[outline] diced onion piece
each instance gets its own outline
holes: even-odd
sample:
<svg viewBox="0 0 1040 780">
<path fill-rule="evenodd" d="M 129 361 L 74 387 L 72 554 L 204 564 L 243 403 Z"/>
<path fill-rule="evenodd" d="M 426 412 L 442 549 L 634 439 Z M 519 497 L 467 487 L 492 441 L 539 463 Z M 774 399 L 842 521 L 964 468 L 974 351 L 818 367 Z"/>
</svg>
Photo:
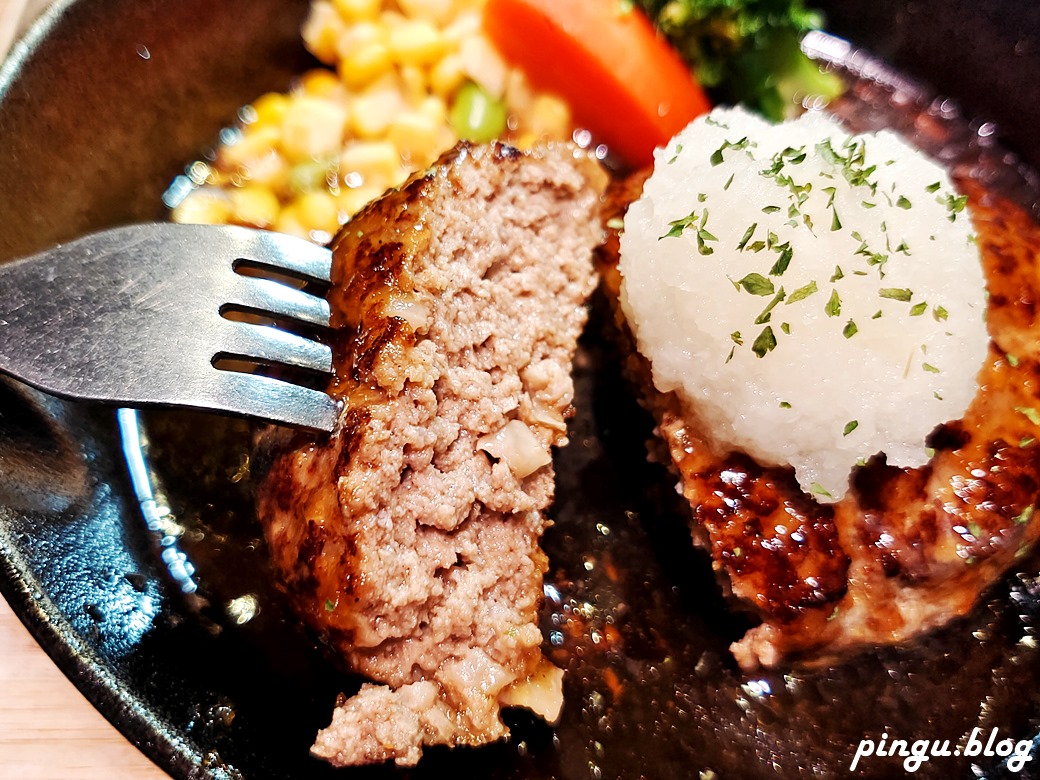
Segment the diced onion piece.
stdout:
<svg viewBox="0 0 1040 780">
<path fill-rule="evenodd" d="M 511 420 L 496 433 L 483 436 L 478 440 L 477 449 L 483 450 L 494 457 L 505 462 L 517 479 L 523 479 L 549 463 L 552 459 L 547 447 L 541 443 L 524 423 L 518 420 Z"/>
<path fill-rule="evenodd" d="M 560 432 L 565 433 L 567 429 L 566 424 L 562 416 L 558 411 L 535 405 L 531 417 L 531 421 L 536 424 Z"/>
<path fill-rule="evenodd" d="M 499 702 L 505 707 L 523 707 L 534 713 L 551 725 L 557 723 L 562 709 L 563 701 L 562 687 L 563 671 L 547 661 L 543 659 L 537 670 L 529 678 L 517 682 L 504 689 L 499 696 Z"/>
<path fill-rule="evenodd" d="M 431 313 L 429 307 L 423 303 L 413 299 L 393 299 L 385 309 L 385 316 L 403 319 L 415 332 L 423 329 L 429 324 Z"/>
</svg>

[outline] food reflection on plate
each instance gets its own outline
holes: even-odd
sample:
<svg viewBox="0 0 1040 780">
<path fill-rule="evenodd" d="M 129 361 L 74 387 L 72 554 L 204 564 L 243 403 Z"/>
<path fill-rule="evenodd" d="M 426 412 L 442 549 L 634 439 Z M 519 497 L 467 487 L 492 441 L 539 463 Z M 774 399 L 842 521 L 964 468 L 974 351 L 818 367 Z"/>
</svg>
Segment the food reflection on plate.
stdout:
<svg viewBox="0 0 1040 780">
<path fill-rule="evenodd" d="M 392 192 L 402 187 L 423 214 L 432 183 L 472 152 L 434 162 L 458 141 L 513 143 L 517 159 L 539 160 L 573 140 L 572 158 L 605 167 L 618 179 L 601 216 L 606 238 L 598 256 L 605 294 L 593 301 L 592 329 L 578 358 L 572 440 L 597 397 L 596 377 L 620 365 L 655 419 L 664 447 L 650 450 L 676 472 L 693 516 L 693 539 L 705 545 L 736 610 L 749 607 L 760 626 L 725 629 L 737 660 L 689 639 L 691 615 L 662 632 L 649 609 L 646 629 L 622 631 L 639 599 L 617 598 L 643 564 L 656 587 L 668 587 L 669 574 L 653 561 L 595 562 L 622 552 L 608 545 L 610 526 L 577 527 L 566 506 L 584 501 L 567 469 L 583 455 L 558 453 L 558 539 L 547 538 L 548 565 L 535 545 L 521 557 L 535 571 L 547 570 L 548 658 L 571 675 L 563 690 L 584 691 L 579 720 L 604 707 L 615 714 L 601 721 L 611 756 L 635 721 L 673 730 L 697 710 L 679 751 L 714 770 L 766 749 L 786 768 L 819 761 L 836 772 L 854 739 L 907 721 L 840 723 L 819 739 L 792 745 L 789 735 L 835 705 L 803 690 L 849 677 L 862 666 L 885 668 L 894 680 L 908 665 L 933 663 L 943 638 L 914 639 L 968 613 L 992 584 L 1027 555 L 1040 527 L 1032 520 L 1040 477 L 1032 448 L 1040 437 L 1040 413 L 1029 389 L 1034 357 L 1029 310 L 1039 235 L 1030 214 L 1013 204 L 1024 183 L 995 147 L 973 145 L 968 122 L 939 112 L 897 83 L 862 79 L 849 70 L 822 71 L 802 56 L 743 95 L 751 107 L 776 119 L 803 110 L 825 110 L 859 133 L 891 127 L 947 169 L 919 174 L 881 138 L 825 142 L 792 119 L 790 141 L 763 157 L 754 157 L 756 121 L 718 112 L 698 121 L 716 135 L 667 140 L 709 106 L 696 82 L 669 77 L 680 112 L 646 110 L 631 82 L 599 77 L 611 62 L 632 59 L 581 44 L 594 35 L 631 44 L 640 72 L 662 72 L 678 59 L 632 6 L 582 1 L 566 12 L 541 2 L 316 2 L 302 32 L 308 47 L 334 70 L 310 70 L 289 95 L 267 94 L 245 108 L 211 161 L 194 163 L 166 194 L 174 220 L 248 223 L 335 243 L 340 285 L 370 286 L 341 305 L 334 346 L 375 337 L 351 305 L 392 326 L 385 344 L 405 339 L 393 358 L 358 348 L 336 381 L 348 402 L 329 457 L 297 437 L 293 468 L 306 479 L 263 474 L 261 510 L 272 555 L 305 617 L 359 670 L 401 696 L 379 699 L 322 754 L 337 763 L 416 762 L 422 744 L 480 744 L 506 733 L 493 705 L 484 716 L 462 693 L 471 688 L 498 705 L 525 705 L 554 721 L 557 709 L 515 692 L 548 673 L 539 663 L 522 663 L 507 675 L 479 630 L 525 633 L 535 614 L 525 607 L 525 622 L 438 624 L 436 601 L 456 574 L 481 564 L 464 546 L 409 566 L 379 565 L 378 543 L 358 553 L 363 513 L 396 528 L 394 490 L 407 495 L 452 447 L 464 448 L 482 476 L 498 472 L 525 486 L 553 478 L 547 461 L 517 466 L 523 455 L 561 440 L 557 410 L 547 414 L 521 365 L 513 381 L 498 363 L 482 367 L 491 384 L 514 381 L 514 393 L 476 426 L 410 445 L 376 496 L 362 501 L 350 475 L 376 450 L 342 446 L 353 436 L 394 433 L 355 416 L 393 390 L 425 382 L 434 390 L 421 428 L 442 426 L 446 375 L 410 375 L 411 350 L 437 350 L 429 331 L 433 290 L 399 296 L 386 276 L 393 251 L 416 256 L 395 221 L 407 210 Z M 742 306 L 754 308 L 746 327 L 724 326 L 721 364 L 749 376 L 750 400 L 680 382 L 707 371 L 682 343 L 702 326 L 666 308 L 703 275 L 725 279 L 727 255 L 771 261 L 727 280 L 741 306 L 720 304 L 716 325 Z M 501 41 L 554 24 L 583 31 L 577 40 L 552 39 L 573 72 L 604 91 L 594 109 L 538 69 L 545 52 L 526 62 Z M 653 146 L 656 177 L 695 154 L 703 168 L 658 190 L 686 203 L 638 247 L 625 210 L 639 193 Z M 663 246 L 692 276 L 660 279 L 642 309 L 625 302 L 620 275 Z M 352 580 L 397 569 L 402 584 L 414 576 L 427 583 L 418 595 L 387 587 L 361 624 L 341 603 L 358 597 Z M 712 414 L 729 411 L 779 435 L 781 454 L 712 429 Z M 785 363 L 793 333 L 838 324 L 837 337 L 792 368 Z M 685 3 L 671 2 L 655 18 L 689 56 L 694 39 Z M 461 510 L 434 501 L 412 506 L 409 527 L 438 528 Z M 766 31 L 748 45 L 789 47 L 810 19 L 791 8 L 790 29 Z M 417 661 L 406 643 L 437 629 L 437 642 L 469 647 Z M 820 236 L 837 240 L 808 250 L 828 258 L 811 279 L 799 270 L 799 242 Z M 765 367 L 815 385 L 816 401 L 789 382 L 783 394 L 753 378 Z M 437 489 L 460 492 L 475 521 L 488 506 L 466 476 Z M 707 749 L 707 727 L 727 735 L 751 717 L 764 732 Z M 930 253 L 929 243 L 941 246 L 921 284 L 906 282 L 899 269 Z M 667 371 L 639 336 L 651 326 L 678 360 Z M 725 94 L 726 63 L 706 57 L 700 63 L 713 94 Z M 873 339 L 882 351 L 906 335 L 895 365 L 851 349 Z M 502 222 L 493 218 L 467 236 L 473 245 L 501 239 Z M 614 668 L 643 641 L 655 662 Z M 644 473 L 652 495 L 676 480 L 662 469 Z M 452 688 L 437 677 L 465 657 L 467 671 Z M 908 332 L 871 336 L 873 326 L 901 318 Z M 405 631 L 389 626 L 402 598 L 412 613 Z M 897 689 L 907 696 L 941 683 L 931 675 Z M 839 465 L 820 466 L 822 446 L 845 451 Z M 482 191 L 489 200 L 526 197 L 522 188 Z M 468 359 L 493 335 L 474 326 Z M 477 411 L 491 396 L 469 388 L 462 396 Z M 784 427 L 802 403 L 817 407 L 790 430 Z M 494 269 L 506 289 L 519 270 L 499 263 Z M 352 739 L 378 745 L 355 755 L 345 748 Z M 533 244 L 555 228 L 534 219 Z M 724 165 L 733 156 L 752 160 L 743 173 Z M 720 213 L 747 229 L 718 231 Z M 696 610 L 692 591 L 669 610 Z M 676 508 L 657 498 L 646 508 L 667 514 Z M 658 678 L 642 695 L 632 688 L 649 674 Z M 843 397 L 828 391 L 856 374 Z M 917 223 L 926 201 L 939 216 Z M 953 262 L 975 264 L 941 279 Z M 875 288 L 864 294 L 857 278 L 870 276 Z M 952 336 L 973 320 L 976 335 Z M 750 410 L 756 399 L 770 408 L 766 416 Z M 823 446 L 817 434 L 840 421 Z M 801 307 L 815 318 L 783 317 Z M 746 174 L 756 187 L 730 186 Z M 552 178 L 530 165 L 537 183 Z"/>
</svg>

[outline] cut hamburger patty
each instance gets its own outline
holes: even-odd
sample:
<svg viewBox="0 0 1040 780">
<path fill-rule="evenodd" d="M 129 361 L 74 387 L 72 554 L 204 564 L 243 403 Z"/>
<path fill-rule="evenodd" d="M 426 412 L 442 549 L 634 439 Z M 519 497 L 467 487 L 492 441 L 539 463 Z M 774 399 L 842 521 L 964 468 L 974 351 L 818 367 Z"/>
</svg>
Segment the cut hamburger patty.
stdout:
<svg viewBox="0 0 1040 780">
<path fill-rule="evenodd" d="M 399 191 L 391 192 L 350 221 L 333 243 L 333 319 L 336 374 L 330 392 L 345 403 L 337 429 L 327 441 L 271 429 L 261 437 L 258 507 L 276 565 L 303 616 L 360 673 L 376 682 L 338 705 L 330 726 L 319 734 L 312 752 L 338 765 L 386 761 L 414 765 L 426 744 L 477 745 L 508 733 L 498 714 L 502 706 L 524 706 L 553 721 L 562 703 L 561 672 L 543 659 L 537 619 L 547 561 L 538 546 L 555 486 L 549 447 L 564 445 L 573 392 L 571 362 L 594 281 L 590 252 L 600 239 L 599 200 L 607 179 L 597 164 L 567 145 L 527 154 L 496 144 L 489 147 L 461 147 Z"/>
<path fill-rule="evenodd" d="M 1033 511 L 1040 495 L 1040 377 L 1040 229 L 1021 208 L 965 179 L 957 184 L 969 196 L 989 294 L 987 323 L 992 341 L 975 398 L 962 419 L 940 426 L 929 440 L 936 453 L 926 466 L 914 469 L 889 467 L 880 455 L 853 472 L 850 493 L 837 504 L 821 505 L 799 489 L 792 468 L 766 467 L 740 453 L 718 451 L 673 393 L 660 393 L 653 387 L 649 365 L 636 351 L 619 305 L 618 232 L 612 227 L 597 255 L 625 356 L 625 369 L 657 423 L 660 457 L 679 477 L 679 488 L 691 507 L 693 539 L 709 551 L 714 567 L 737 600 L 762 620 L 731 648 L 744 670 L 775 666 L 790 659 L 820 660 L 866 646 L 900 643 L 970 611 L 986 587 L 999 578 L 1040 535 L 1040 523 Z M 608 194 L 605 221 L 614 227 L 640 193 L 645 174 L 617 183 Z"/>
</svg>

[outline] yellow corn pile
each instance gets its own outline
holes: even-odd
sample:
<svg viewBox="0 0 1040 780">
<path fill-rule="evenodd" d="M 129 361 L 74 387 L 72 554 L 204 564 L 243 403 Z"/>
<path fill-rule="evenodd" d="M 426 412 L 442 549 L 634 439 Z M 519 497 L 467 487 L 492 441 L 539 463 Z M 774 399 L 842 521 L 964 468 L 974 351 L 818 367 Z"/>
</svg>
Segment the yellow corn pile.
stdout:
<svg viewBox="0 0 1040 780">
<path fill-rule="evenodd" d="M 243 225 L 268 228 L 325 242 L 366 203 L 405 180 L 415 171 L 426 167 L 462 137 L 478 140 L 500 137 L 522 147 L 543 139 L 570 137 L 572 130 L 568 107 L 560 99 L 534 91 L 519 71 L 507 66 L 481 31 L 482 0 L 315 0 L 302 30 L 305 45 L 328 68 L 306 72 L 288 94 L 268 93 L 240 111 L 241 125 L 227 134 L 212 163 L 196 162 L 166 195 L 175 221 Z"/>
</svg>

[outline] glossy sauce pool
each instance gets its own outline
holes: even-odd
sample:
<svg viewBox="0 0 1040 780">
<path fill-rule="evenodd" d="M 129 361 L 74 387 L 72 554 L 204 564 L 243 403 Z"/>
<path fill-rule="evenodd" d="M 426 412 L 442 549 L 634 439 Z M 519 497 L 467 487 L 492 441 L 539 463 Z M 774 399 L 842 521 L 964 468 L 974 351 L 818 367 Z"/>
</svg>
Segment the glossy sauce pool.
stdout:
<svg viewBox="0 0 1040 780">
<path fill-rule="evenodd" d="M 549 657 L 566 671 L 565 708 L 560 725 L 551 728 L 518 711 L 507 715 L 514 732 L 510 742 L 477 750 L 431 750 L 410 776 L 457 776 L 514 778 L 707 778 L 846 777 L 860 739 L 949 740 L 951 749 L 962 748 L 974 728 L 1015 740 L 1032 739 L 1040 728 L 1040 654 L 1036 634 L 1040 611 L 1040 555 L 1032 554 L 982 598 L 974 613 L 905 647 L 864 653 L 832 666 L 787 668 L 752 677 L 740 673 L 727 648 L 751 623 L 728 607 L 711 572 L 708 557 L 690 546 L 686 509 L 674 490 L 674 479 L 662 466 L 646 462 L 645 444 L 653 425 L 622 381 L 608 332 L 606 306 L 597 297 L 576 364 L 576 416 L 570 423 L 571 445 L 557 454 L 558 494 L 544 545 L 550 560 L 542 625 Z M 193 734 L 213 742 L 215 761 L 234 765 L 239 728 L 285 742 L 278 752 L 306 751 L 314 729 L 326 723 L 337 693 L 356 687 L 296 624 L 267 567 L 265 546 L 251 504 L 247 462 L 249 435 L 244 425 L 149 414 L 149 463 L 173 511 L 178 545 L 191 562 L 199 590 L 188 613 L 212 636 L 216 653 L 249 656 L 242 678 L 200 711 Z M 830 56 L 849 64 L 850 92 L 831 109 L 857 131 L 891 126 L 958 174 L 975 178 L 1038 213 L 1037 178 L 995 142 L 993 125 L 965 120 L 950 101 L 936 100 L 871 61 L 831 46 Z M 1012 776 L 997 757 L 932 757 L 915 772 L 920 777 Z M 901 757 L 862 757 L 855 775 L 867 777 L 905 776 Z M 392 767 L 334 772 L 314 763 L 314 776 L 344 777 L 394 775 Z M 1020 777 L 1040 776 L 1040 758 L 1027 764 Z M 200 460 L 195 449 L 200 439 L 216 445 Z M 275 766 L 248 776 L 284 776 Z"/>
</svg>

